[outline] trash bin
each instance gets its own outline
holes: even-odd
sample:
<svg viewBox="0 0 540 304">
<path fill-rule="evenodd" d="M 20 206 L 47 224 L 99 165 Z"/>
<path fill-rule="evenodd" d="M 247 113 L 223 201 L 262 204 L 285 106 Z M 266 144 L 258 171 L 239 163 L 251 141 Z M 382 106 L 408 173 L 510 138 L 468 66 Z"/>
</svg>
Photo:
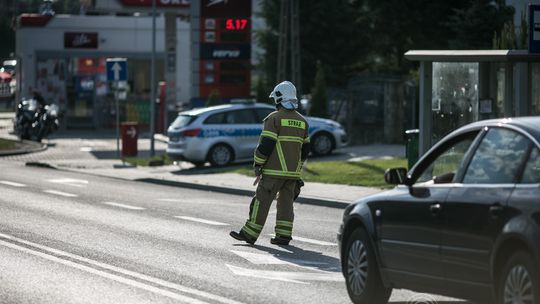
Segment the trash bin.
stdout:
<svg viewBox="0 0 540 304">
<path fill-rule="evenodd" d="M 410 170 L 415 163 L 417 162 L 419 155 L 418 150 L 419 152 L 419 129 L 411 129 L 405 131 L 406 139 L 407 140 L 406 145 L 406 155 L 408 162 L 408 169 Z"/>
<path fill-rule="evenodd" d="M 121 125 L 122 150 L 122 157 L 133 156 L 137 156 L 138 152 L 138 146 L 137 148 L 138 138 L 138 126 L 136 122 L 123 122 Z"/>
</svg>

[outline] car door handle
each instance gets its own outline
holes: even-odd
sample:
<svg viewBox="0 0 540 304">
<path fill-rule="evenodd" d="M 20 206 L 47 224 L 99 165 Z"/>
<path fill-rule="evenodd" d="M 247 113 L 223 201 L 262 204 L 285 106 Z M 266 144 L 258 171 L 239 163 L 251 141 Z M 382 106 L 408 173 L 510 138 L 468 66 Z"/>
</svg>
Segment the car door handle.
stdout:
<svg viewBox="0 0 540 304">
<path fill-rule="evenodd" d="M 504 208 L 500 203 L 495 203 L 489 207 L 489 213 L 494 217 L 498 217 L 503 212 Z"/>
<path fill-rule="evenodd" d="M 440 203 L 437 203 L 430 205 L 430 210 L 432 214 L 432 215 L 436 216 L 439 215 L 442 209 L 442 205 Z"/>
</svg>

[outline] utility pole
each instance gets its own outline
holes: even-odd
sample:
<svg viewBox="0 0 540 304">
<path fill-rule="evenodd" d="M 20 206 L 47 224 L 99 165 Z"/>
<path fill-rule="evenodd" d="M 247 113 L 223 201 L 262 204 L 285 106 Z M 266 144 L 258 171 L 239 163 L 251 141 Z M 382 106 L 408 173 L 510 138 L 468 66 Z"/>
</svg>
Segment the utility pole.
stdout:
<svg viewBox="0 0 540 304">
<path fill-rule="evenodd" d="M 155 154 L 155 144 L 154 140 L 155 126 L 155 111 L 156 89 L 155 83 L 156 75 L 155 67 L 156 53 L 156 0 L 152 0 L 152 43 L 151 66 L 151 86 L 150 109 L 150 157 L 153 157 Z"/>
<path fill-rule="evenodd" d="M 301 73 L 300 50 L 299 19 L 299 0 L 281 0 L 280 5 L 280 18 L 279 29 L 278 52 L 277 77 L 276 82 L 280 82 L 286 80 L 289 76 L 291 81 L 295 84 L 299 96 L 301 96 Z M 291 66 L 287 66 L 289 62 Z"/>
</svg>

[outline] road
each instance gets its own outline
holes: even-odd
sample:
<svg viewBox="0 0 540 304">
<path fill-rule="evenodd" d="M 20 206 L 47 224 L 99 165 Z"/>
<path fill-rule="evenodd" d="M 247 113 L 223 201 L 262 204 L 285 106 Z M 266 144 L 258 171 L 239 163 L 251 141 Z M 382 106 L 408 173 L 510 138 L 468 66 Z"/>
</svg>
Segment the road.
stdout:
<svg viewBox="0 0 540 304">
<path fill-rule="evenodd" d="M 276 210 L 271 212 L 266 226 L 257 244 L 253 246 L 239 243 L 228 236 L 229 231 L 241 227 L 247 217 L 249 198 L 245 197 L 119 180 L 50 169 L 26 167 L 18 162 L 0 161 L 0 303 L 300 303 L 349 303 L 340 267 L 335 237 L 342 215 L 342 210 L 308 205 L 296 205 L 295 238 L 287 248 L 269 244 Z M 412 298 L 422 296 L 406 291 L 395 291 L 390 303 L 407 303 Z M 434 296 L 441 303 L 465 303 Z"/>
</svg>

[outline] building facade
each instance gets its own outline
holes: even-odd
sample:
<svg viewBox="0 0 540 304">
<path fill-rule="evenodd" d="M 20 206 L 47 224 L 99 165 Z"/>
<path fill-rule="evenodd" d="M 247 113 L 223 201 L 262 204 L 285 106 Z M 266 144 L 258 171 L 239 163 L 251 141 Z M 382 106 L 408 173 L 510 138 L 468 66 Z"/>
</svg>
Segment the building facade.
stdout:
<svg viewBox="0 0 540 304">
<path fill-rule="evenodd" d="M 47 102 L 58 104 L 63 114 L 63 126 L 69 128 L 104 128 L 113 127 L 115 123 L 115 105 L 112 84 L 107 81 L 105 63 L 107 58 L 116 57 L 126 58 L 128 69 L 126 88 L 127 92 L 126 99 L 121 101 L 121 113 L 122 121 L 136 121 L 143 125 L 149 122 L 150 89 L 152 42 L 152 18 L 147 16 L 127 16 L 57 15 L 53 17 L 40 15 L 22 15 L 19 19 L 16 36 L 16 51 L 18 62 L 18 79 L 17 98 L 31 97 L 34 91 L 40 92 Z M 176 61 L 176 76 L 175 87 L 177 104 L 190 103 L 190 30 L 189 23 L 177 18 Z M 162 81 L 164 76 L 164 18 L 161 14 L 156 20 L 156 81 Z M 177 105 L 167 105 L 172 108 Z"/>
</svg>

